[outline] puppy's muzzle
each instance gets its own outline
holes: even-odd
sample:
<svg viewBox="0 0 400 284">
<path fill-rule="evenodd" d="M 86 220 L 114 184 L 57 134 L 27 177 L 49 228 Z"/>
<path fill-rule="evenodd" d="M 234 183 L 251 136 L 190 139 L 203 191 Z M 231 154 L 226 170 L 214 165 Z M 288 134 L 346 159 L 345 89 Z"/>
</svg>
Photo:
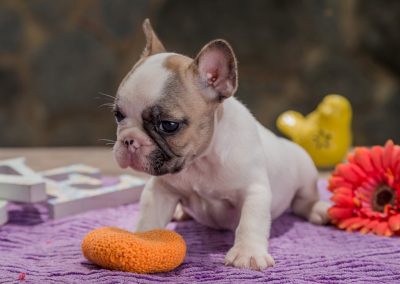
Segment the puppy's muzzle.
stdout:
<svg viewBox="0 0 400 284">
<path fill-rule="evenodd" d="M 126 129 L 122 131 L 119 135 L 118 139 L 120 142 L 122 147 L 124 147 L 132 152 L 133 152 L 143 146 L 151 146 L 152 144 L 149 138 L 148 139 L 144 133 L 143 133 L 138 129 L 134 127 L 132 128 Z"/>
<path fill-rule="evenodd" d="M 134 140 L 132 139 L 124 139 L 124 141 L 123 142 L 126 147 L 129 147 L 129 145 L 133 145 L 134 144 Z"/>
</svg>

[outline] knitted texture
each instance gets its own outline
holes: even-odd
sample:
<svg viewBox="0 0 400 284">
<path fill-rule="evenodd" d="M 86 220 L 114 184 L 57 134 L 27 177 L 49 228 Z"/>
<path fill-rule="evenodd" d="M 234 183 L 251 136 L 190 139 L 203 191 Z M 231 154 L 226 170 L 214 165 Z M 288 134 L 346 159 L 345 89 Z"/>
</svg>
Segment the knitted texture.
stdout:
<svg viewBox="0 0 400 284">
<path fill-rule="evenodd" d="M 164 272 L 172 270 L 178 266 L 183 262 L 186 252 L 186 244 L 182 237 L 174 231 L 164 230 L 155 230 L 139 233 L 133 233 L 113 227 L 105 227 L 91 231 L 86 235 L 82 243 L 82 250 L 85 257 L 92 262 L 108 269 L 140 273 L 147 273 Z"/>
<path fill-rule="evenodd" d="M 92 230 L 104 226 L 113 226 L 125 229 L 131 229 L 137 220 L 138 212 L 138 204 L 93 211 L 58 220 L 48 220 L 44 205 L 26 206 L 13 204 L 9 205 L 10 222 L 0 228 L 0 283 L 17 283 L 20 275 L 24 275 L 24 283 L 94 283 L 98 284 L 119 283 L 222 283 L 388 283 L 400 283 L 400 237 L 389 238 L 342 231 L 333 226 L 319 226 L 313 225 L 287 212 L 272 223 L 269 251 L 276 261 L 275 267 L 261 271 L 254 271 L 224 266 L 224 257 L 234 241 L 234 233 L 229 231 L 217 231 L 190 221 L 170 224 L 169 228 L 174 230 L 183 236 L 187 245 L 187 254 L 183 263 L 172 271 L 153 274 L 140 274 L 104 269 L 86 260 L 81 251 L 81 244 L 85 235 Z"/>
</svg>

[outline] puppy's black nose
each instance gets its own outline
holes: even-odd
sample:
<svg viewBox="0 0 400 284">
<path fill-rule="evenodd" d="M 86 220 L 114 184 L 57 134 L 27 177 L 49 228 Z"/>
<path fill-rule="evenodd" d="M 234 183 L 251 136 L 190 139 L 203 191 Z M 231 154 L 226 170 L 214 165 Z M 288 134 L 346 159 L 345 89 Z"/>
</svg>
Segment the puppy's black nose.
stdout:
<svg viewBox="0 0 400 284">
<path fill-rule="evenodd" d="M 128 146 L 133 144 L 134 142 L 134 140 L 132 139 L 126 139 L 125 141 L 124 139 L 124 143 L 128 148 Z"/>
</svg>

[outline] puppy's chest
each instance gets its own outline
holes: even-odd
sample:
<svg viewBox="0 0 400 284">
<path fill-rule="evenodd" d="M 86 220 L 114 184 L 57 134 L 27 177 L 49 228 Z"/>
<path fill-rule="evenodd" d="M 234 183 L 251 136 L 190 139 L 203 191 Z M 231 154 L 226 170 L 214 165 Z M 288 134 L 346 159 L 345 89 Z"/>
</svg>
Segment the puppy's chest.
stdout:
<svg viewBox="0 0 400 284">
<path fill-rule="evenodd" d="M 177 191 L 181 195 L 185 197 L 189 197 L 196 194 L 199 198 L 210 201 L 215 201 L 224 200 L 228 201 L 232 203 L 236 203 L 237 194 L 236 190 L 230 180 L 224 176 L 212 175 L 211 174 L 206 176 L 199 174 L 201 175 L 188 175 L 175 180 L 174 181 L 174 186 Z"/>
<path fill-rule="evenodd" d="M 228 200 L 235 203 L 237 192 L 237 184 L 235 185 L 234 179 L 235 175 L 229 174 L 233 172 L 211 159 L 204 158 L 191 165 L 180 173 L 174 176 L 170 181 L 179 194 L 183 196 L 197 195 L 201 198 L 207 200 Z"/>
<path fill-rule="evenodd" d="M 235 229 L 238 223 L 239 218 L 240 206 L 239 193 L 237 189 L 226 176 L 216 173 L 205 176 L 200 173 L 196 175 L 192 174 L 178 177 L 174 181 L 174 187 L 176 191 L 181 198 L 180 200 L 186 212 L 190 214 L 194 219 L 203 224 L 214 228 L 231 229 Z"/>
</svg>

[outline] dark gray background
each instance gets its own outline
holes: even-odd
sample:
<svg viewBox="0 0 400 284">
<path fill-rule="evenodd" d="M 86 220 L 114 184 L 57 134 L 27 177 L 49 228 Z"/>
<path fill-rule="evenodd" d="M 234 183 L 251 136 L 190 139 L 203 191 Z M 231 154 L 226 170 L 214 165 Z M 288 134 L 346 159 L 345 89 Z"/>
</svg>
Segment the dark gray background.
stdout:
<svg viewBox="0 0 400 284">
<path fill-rule="evenodd" d="M 275 121 L 279 114 L 289 108 L 305 113 L 310 112 L 327 93 L 340 93 L 351 101 L 354 111 L 353 125 L 355 144 L 380 144 L 390 137 L 399 143 L 400 114 L 400 1 L 334 0 L 207 1 L 167 0 L 140 1 L 122 0 L 83 1 L 57 0 L 1 0 L 0 5 L 0 146 L 105 145 L 101 138 L 114 139 L 114 120 L 109 110 L 98 106 L 109 101 L 98 92 L 114 95 L 120 81 L 139 57 L 144 45 L 141 23 L 148 16 L 168 50 L 194 56 L 205 43 L 216 38 L 225 38 L 233 45 L 239 61 L 240 85 L 237 96 L 244 101 L 262 123 L 276 132 Z"/>
</svg>

